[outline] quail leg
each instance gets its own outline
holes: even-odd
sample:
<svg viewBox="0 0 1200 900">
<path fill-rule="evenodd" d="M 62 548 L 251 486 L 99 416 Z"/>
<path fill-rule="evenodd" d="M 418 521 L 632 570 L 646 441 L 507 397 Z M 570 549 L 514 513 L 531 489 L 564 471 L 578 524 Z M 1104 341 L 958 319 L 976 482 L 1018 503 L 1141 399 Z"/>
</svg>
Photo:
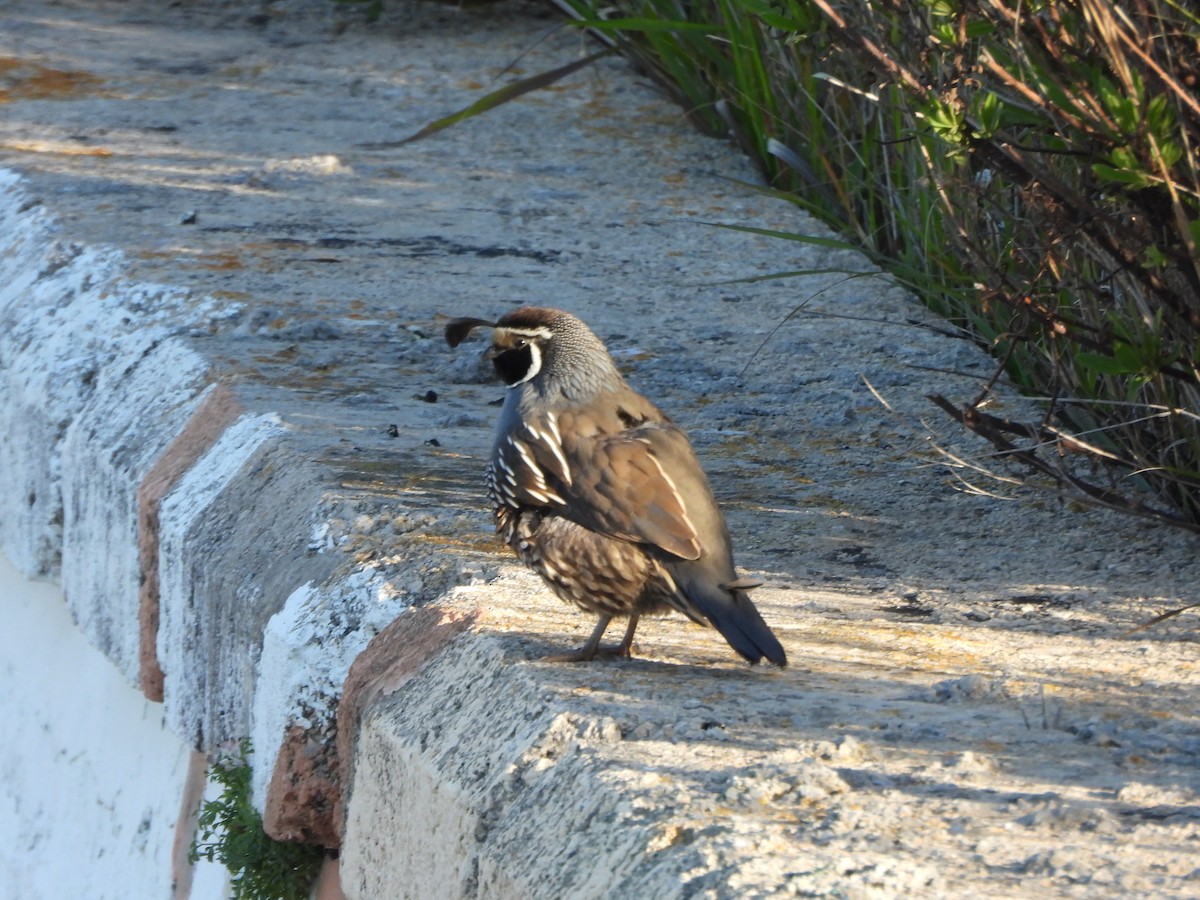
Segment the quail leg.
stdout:
<svg viewBox="0 0 1200 900">
<path fill-rule="evenodd" d="M 592 634 L 584 645 L 571 653 L 549 655 L 545 659 L 550 662 L 576 662 L 589 661 L 595 658 L 598 650 L 600 641 L 612 617 L 608 615 L 601 615 Z"/>
<path fill-rule="evenodd" d="M 639 620 L 639 616 L 635 614 L 630 616 L 625 635 L 620 645 L 614 649 L 614 656 L 630 658 L 632 655 L 631 650 L 635 631 Z"/>
<path fill-rule="evenodd" d="M 577 650 L 569 653 L 552 655 L 545 658 L 549 662 L 577 662 L 590 661 L 597 658 L 627 658 L 631 655 L 630 650 L 638 619 L 636 615 L 631 616 L 625 635 L 621 643 L 614 647 L 601 647 L 600 641 L 612 618 L 608 615 L 601 615 L 592 634 L 584 645 Z"/>
</svg>

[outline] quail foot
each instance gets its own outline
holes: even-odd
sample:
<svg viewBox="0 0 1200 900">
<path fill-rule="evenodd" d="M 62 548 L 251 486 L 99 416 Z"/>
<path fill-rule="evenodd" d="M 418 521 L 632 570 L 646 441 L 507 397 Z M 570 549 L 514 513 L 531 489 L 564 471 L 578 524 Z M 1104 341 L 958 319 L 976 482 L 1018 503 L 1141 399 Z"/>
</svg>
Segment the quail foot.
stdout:
<svg viewBox="0 0 1200 900">
<path fill-rule="evenodd" d="M 648 400 L 626 385 L 604 344 L 578 317 L 556 309 L 525 307 L 492 322 L 476 318 L 458 318 L 446 325 L 446 341 L 455 348 L 477 327 L 492 329 L 492 346 L 486 353 L 507 389 L 485 478 L 498 533 L 524 563 L 538 573 L 558 596 L 600 617 L 590 639 L 576 652 L 557 658 L 578 661 L 604 656 L 629 656 L 639 617 L 675 609 L 699 624 L 715 626 L 734 650 L 753 664 L 764 658 L 779 666 L 787 665 L 785 651 L 746 593 L 754 585 L 736 575 L 728 532 L 705 475 L 684 432 Z M 629 618 L 623 641 L 615 647 L 601 647 L 601 639 L 612 618 Z"/>
</svg>

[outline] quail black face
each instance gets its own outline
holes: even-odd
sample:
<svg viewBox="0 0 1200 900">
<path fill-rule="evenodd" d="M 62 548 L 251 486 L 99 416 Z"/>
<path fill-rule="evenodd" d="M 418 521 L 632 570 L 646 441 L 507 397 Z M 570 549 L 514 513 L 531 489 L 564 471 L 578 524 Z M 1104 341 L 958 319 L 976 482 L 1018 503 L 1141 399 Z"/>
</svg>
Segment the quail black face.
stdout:
<svg viewBox="0 0 1200 900">
<path fill-rule="evenodd" d="M 522 384 L 537 376 L 542 369 L 545 343 L 554 336 L 548 328 L 529 329 L 497 326 L 493 334 L 493 345 L 488 354 L 500 379 L 510 386 Z"/>
</svg>

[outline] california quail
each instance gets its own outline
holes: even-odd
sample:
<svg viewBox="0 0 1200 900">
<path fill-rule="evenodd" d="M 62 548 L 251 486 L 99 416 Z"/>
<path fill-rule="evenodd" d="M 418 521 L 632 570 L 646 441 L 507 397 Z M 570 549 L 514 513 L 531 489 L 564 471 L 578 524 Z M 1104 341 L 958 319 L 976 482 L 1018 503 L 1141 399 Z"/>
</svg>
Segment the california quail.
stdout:
<svg viewBox="0 0 1200 900">
<path fill-rule="evenodd" d="M 498 533 L 524 563 L 538 573 L 559 597 L 599 616 L 599 622 L 585 646 L 562 659 L 589 660 L 599 655 L 628 656 L 639 616 L 675 609 L 702 625 L 713 624 L 736 651 L 753 664 L 764 657 L 780 666 L 786 665 L 786 653 L 745 592 L 755 585 L 736 576 L 728 532 L 707 480 L 684 432 L 656 407 L 625 384 L 604 344 L 577 317 L 555 309 L 526 307 L 507 314 L 494 323 L 474 318 L 454 319 L 445 328 L 446 341 L 454 348 L 476 327 L 493 328 L 493 343 L 486 355 L 508 387 L 486 476 Z M 613 617 L 630 617 L 623 641 L 615 648 L 600 648 L 601 637 Z"/>
</svg>

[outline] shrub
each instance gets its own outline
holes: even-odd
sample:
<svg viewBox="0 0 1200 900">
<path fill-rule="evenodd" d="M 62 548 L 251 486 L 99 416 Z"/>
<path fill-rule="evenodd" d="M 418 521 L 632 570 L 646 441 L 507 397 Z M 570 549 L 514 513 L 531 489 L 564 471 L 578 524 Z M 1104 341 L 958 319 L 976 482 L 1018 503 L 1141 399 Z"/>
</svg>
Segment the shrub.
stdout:
<svg viewBox="0 0 1200 900">
<path fill-rule="evenodd" d="M 603 21 L 592 0 L 564 0 L 586 23 L 608 36 L 667 87 L 702 129 L 735 137 L 773 185 L 840 231 L 990 350 L 1017 385 L 1046 399 L 1042 422 L 1013 424 L 981 413 L 994 380 L 962 406 L 938 401 L 1006 454 L 1076 487 L 1086 499 L 1200 531 L 1200 91 L 1200 17 L 1178 0 L 915 0 L 688 0 L 629 0 L 625 18 Z"/>
<path fill-rule="evenodd" d="M 324 858 L 324 849 L 310 845 L 275 841 L 264 832 L 261 816 L 253 806 L 250 797 L 251 769 L 247 761 L 250 751 L 249 740 L 243 740 L 237 753 L 215 760 L 210 769 L 210 779 L 221 785 L 222 791 L 218 798 L 201 804 L 197 833 L 189 854 L 192 864 L 201 859 L 218 862 L 231 872 L 232 900 L 307 900 Z"/>
</svg>

